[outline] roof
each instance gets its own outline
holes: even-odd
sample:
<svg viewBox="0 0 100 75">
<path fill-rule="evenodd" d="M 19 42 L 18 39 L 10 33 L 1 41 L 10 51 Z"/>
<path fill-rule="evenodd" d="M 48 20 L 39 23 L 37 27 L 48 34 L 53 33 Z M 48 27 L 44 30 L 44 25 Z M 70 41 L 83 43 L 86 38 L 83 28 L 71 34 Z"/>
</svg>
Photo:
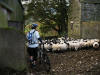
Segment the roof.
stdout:
<svg viewBox="0 0 100 75">
<path fill-rule="evenodd" d="M 13 12 L 13 9 L 8 6 L 3 0 L 0 0 L 0 5 L 8 10 L 8 11 Z"/>
</svg>

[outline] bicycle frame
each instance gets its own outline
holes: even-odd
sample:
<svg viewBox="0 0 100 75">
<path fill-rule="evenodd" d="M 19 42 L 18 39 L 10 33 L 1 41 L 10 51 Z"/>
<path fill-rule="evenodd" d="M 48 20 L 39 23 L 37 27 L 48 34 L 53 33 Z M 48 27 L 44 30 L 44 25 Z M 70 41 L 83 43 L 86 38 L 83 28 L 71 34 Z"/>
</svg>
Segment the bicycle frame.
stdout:
<svg viewBox="0 0 100 75">
<path fill-rule="evenodd" d="M 45 67 L 47 72 L 49 72 L 51 68 L 50 61 L 46 51 L 44 47 L 44 44 L 42 44 L 42 48 L 40 47 L 40 49 L 39 49 L 39 59 L 41 60 L 39 62 L 40 62 L 40 64 L 44 64 L 44 66 Z M 41 45 L 40 45 L 41 46 Z"/>
</svg>

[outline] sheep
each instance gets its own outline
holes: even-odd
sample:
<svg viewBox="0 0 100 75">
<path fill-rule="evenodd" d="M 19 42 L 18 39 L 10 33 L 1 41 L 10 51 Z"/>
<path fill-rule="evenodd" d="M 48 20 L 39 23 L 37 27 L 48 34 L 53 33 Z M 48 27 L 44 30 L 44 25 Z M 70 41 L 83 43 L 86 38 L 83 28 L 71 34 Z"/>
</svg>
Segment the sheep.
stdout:
<svg viewBox="0 0 100 75">
<path fill-rule="evenodd" d="M 75 49 L 76 51 L 81 48 L 80 43 L 81 42 L 77 42 L 75 45 Z"/>
<path fill-rule="evenodd" d="M 100 40 L 98 39 L 94 39 L 95 42 L 100 42 Z"/>
<path fill-rule="evenodd" d="M 90 39 L 92 40 L 88 40 L 86 44 L 87 44 L 87 47 L 92 47 L 94 43 L 94 42 L 98 42 L 98 40 L 96 39 Z"/>
<path fill-rule="evenodd" d="M 90 47 L 90 43 L 91 43 L 89 39 L 85 40 L 85 46 L 86 48 Z"/>
<path fill-rule="evenodd" d="M 60 43 L 64 43 L 64 42 L 63 38 L 58 38 L 59 41 L 60 39 Z"/>
<path fill-rule="evenodd" d="M 66 39 L 63 37 L 59 38 L 49 40 L 45 40 L 45 46 L 44 44 L 45 49 L 49 50 L 50 49 L 55 50 L 53 51 L 58 50 L 69 50 L 70 49 L 71 51 L 72 49 L 76 50 L 84 48 L 89 48 L 90 47 L 97 48 L 100 42 L 100 40 L 98 39 L 85 39 L 87 40 L 81 39 L 77 39 L 77 40 L 70 38 L 72 39 L 66 38 Z M 68 48 L 69 48 L 69 49 L 68 49 Z"/>
<path fill-rule="evenodd" d="M 73 43 L 74 47 L 76 51 L 80 48 L 80 42 L 77 41 Z"/>
<path fill-rule="evenodd" d="M 73 41 L 67 43 L 69 43 L 69 49 L 73 49 L 78 50 L 80 47 L 80 43 Z"/>
<path fill-rule="evenodd" d="M 80 40 L 80 48 L 85 48 L 85 41 L 84 40 Z"/>
<path fill-rule="evenodd" d="M 66 43 L 62 43 L 60 44 L 59 45 L 61 50 L 67 50 L 68 49 L 68 45 Z"/>
<path fill-rule="evenodd" d="M 66 42 L 70 45 L 67 47 L 71 50 L 72 49 L 74 49 L 73 44 L 71 41 Z"/>
<path fill-rule="evenodd" d="M 44 44 L 44 49 L 47 49 L 45 50 L 50 51 L 52 48 L 52 44 L 46 44 L 48 43 Z"/>
<path fill-rule="evenodd" d="M 60 50 L 60 46 L 57 42 L 57 44 L 52 44 L 52 51 L 59 51 Z"/>
<path fill-rule="evenodd" d="M 99 49 L 99 43 L 98 42 L 94 42 L 93 44 L 93 48 L 97 49 L 98 47 Z"/>
</svg>

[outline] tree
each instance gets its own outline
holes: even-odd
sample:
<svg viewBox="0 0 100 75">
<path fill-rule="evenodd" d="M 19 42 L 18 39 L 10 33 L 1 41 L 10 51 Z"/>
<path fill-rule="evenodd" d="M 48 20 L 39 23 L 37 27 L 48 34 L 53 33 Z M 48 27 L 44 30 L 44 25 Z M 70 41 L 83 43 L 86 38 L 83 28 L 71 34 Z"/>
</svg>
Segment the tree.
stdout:
<svg viewBox="0 0 100 75">
<path fill-rule="evenodd" d="M 67 16 L 67 12 L 68 6 L 67 7 L 68 2 L 67 4 L 66 0 L 32 0 L 32 1 L 28 6 L 28 14 L 26 16 L 27 18 L 31 17 L 35 20 L 41 23 L 42 24 L 40 28 L 42 32 L 43 32 L 47 31 L 45 32 L 52 30 L 52 29 L 58 32 L 59 35 L 64 32 L 66 31 L 67 33 L 67 18 L 68 20 Z"/>
</svg>

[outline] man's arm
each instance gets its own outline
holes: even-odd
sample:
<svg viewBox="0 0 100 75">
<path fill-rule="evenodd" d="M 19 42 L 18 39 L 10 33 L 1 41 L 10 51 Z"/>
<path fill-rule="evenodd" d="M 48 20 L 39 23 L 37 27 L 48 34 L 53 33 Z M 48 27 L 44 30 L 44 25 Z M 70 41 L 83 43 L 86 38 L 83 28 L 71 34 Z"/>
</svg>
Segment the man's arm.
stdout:
<svg viewBox="0 0 100 75">
<path fill-rule="evenodd" d="M 42 39 L 40 38 L 37 39 L 42 43 Z"/>
<path fill-rule="evenodd" d="M 36 35 L 37 37 L 40 42 L 42 43 L 42 39 L 41 39 L 38 31 L 37 30 Z"/>
</svg>

